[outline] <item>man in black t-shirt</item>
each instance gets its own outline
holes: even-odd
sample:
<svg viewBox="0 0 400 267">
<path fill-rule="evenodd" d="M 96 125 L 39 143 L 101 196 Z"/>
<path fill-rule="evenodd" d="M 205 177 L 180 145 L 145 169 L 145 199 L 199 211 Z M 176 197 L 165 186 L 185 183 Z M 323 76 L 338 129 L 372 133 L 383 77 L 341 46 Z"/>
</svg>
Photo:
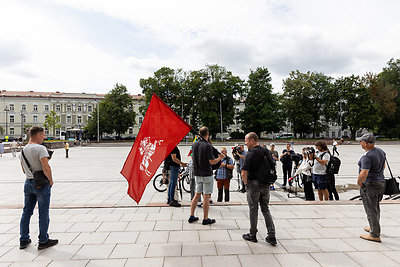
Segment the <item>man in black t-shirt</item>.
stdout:
<svg viewBox="0 0 400 267">
<path fill-rule="evenodd" d="M 170 181 L 168 191 L 168 204 L 171 206 L 176 207 L 180 207 L 181 205 L 174 199 L 175 193 L 180 167 L 181 166 L 185 167 L 188 165 L 187 164 L 181 161 L 181 157 L 180 152 L 177 146 L 172 150 L 172 151 L 168 157 L 171 157 L 167 160 L 169 161 L 170 171 Z"/>
<path fill-rule="evenodd" d="M 293 152 L 295 151 L 291 150 L 291 146 L 289 143 L 286 145 L 286 149 L 283 150 L 280 159 L 282 163 L 283 173 L 283 185 L 281 186 L 285 187 L 287 183 L 287 179 L 292 176 L 291 175 L 293 162 L 292 159 L 292 155 L 295 153 Z M 290 186 L 292 182 L 290 180 L 289 182 Z"/>
<path fill-rule="evenodd" d="M 253 242 L 257 242 L 256 233 L 257 233 L 258 211 L 258 205 L 260 205 L 262 213 L 264 217 L 267 228 L 268 234 L 265 241 L 274 246 L 277 244 L 275 234 L 275 228 L 271 214 L 268 207 L 270 195 L 269 183 L 260 183 L 256 175 L 263 161 L 264 155 L 268 157 L 270 162 L 272 163 L 272 157 L 270 152 L 266 149 L 261 147 L 258 143 L 258 137 L 256 133 L 252 132 L 245 136 L 245 143 L 249 150 L 246 155 L 242 170 L 242 177 L 243 181 L 246 186 L 247 195 L 247 199 L 249 207 L 250 227 L 250 232 L 242 235 L 243 239 Z M 270 168 L 274 168 L 271 163 Z"/>
<path fill-rule="evenodd" d="M 215 220 L 208 218 L 209 205 L 209 201 L 211 194 L 213 190 L 213 184 L 214 180 L 213 177 L 212 166 L 222 160 L 225 156 L 221 154 L 216 158 L 214 158 L 212 145 L 207 141 L 209 138 L 209 131 L 207 127 L 203 126 L 199 131 L 200 135 L 200 140 L 194 143 L 192 148 L 193 152 L 193 165 L 195 178 L 196 188 L 196 193 L 192 200 L 191 205 L 191 212 L 190 217 L 187 222 L 191 223 L 197 221 L 199 217 L 195 217 L 194 214 L 198 200 L 203 193 L 204 197 L 203 204 L 203 208 L 204 218 L 202 224 L 204 225 L 211 224 L 215 223 Z"/>
</svg>

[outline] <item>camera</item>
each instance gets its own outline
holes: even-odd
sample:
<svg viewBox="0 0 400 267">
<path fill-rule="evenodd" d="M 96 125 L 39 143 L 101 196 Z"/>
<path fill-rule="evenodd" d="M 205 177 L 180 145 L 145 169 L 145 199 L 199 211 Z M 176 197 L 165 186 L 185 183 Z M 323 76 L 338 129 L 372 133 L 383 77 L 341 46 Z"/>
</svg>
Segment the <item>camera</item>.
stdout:
<svg viewBox="0 0 400 267">
<path fill-rule="evenodd" d="M 48 151 L 49 155 L 49 159 L 51 159 L 54 152 L 55 151 L 49 150 Z"/>
<path fill-rule="evenodd" d="M 296 166 L 298 166 L 299 163 L 302 159 L 302 155 L 298 153 L 295 153 L 291 155 L 291 159 L 292 159 Z"/>
<path fill-rule="evenodd" d="M 313 155 L 315 154 L 315 149 L 312 147 L 306 147 L 304 150 L 305 153 L 308 157 L 310 154 Z"/>
<path fill-rule="evenodd" d="M 232 153 L 235 160 L 239 160 L 241 158 L 236 154 L 240 152 L 240 147 L 238 146 L 236 146 L 232 148 Z"/>
</svg>

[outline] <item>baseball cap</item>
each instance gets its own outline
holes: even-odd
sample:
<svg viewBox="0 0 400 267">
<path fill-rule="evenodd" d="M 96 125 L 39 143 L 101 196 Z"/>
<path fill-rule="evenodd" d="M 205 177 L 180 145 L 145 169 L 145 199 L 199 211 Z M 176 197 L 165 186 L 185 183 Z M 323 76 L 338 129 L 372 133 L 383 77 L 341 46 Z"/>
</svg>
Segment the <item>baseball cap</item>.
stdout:
<svg viewBox="0 0 400 267">
<path fill-rule="evenodd" d="M 374 133 L 367 133 L 358 138 L 355 139 L 360 142 L 363 141 L 367 143 L 375 143 L 376 140 L 373 134 Z"/>
</svg>

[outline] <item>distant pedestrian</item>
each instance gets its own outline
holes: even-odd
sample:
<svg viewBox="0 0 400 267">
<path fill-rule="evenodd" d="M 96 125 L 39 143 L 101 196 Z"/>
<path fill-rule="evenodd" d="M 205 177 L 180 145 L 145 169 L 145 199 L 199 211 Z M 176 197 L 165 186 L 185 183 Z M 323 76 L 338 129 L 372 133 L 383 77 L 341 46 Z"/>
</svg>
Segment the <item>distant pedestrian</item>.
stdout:
<svg viewBox="0 0 400 267">
<path fill-rule="evenodd" d="M 55 239 L 49 239 L 48 231 L 49 225 L 49 212 L 51 189 L 53 185 L 52 171 L 48 161 L 50 156 L 46 147 L 40 145 L 43 141 L 45 137 L 45 133 L 44 128 L 35 126 L 29 129 L 30 137 L 29 142 L 22 151 L 21 162 L 22 169 L 26 177 L 24 188 L 24 205 L 23 212 L 20 223 L 20 249 L 25 249 L 31 242 L 29 234 L 29 228 L 30 220 L 37 202 L 38 203 L 39 225 L 39 240 L 38 249 L 41 250 L 56 245 L 59 241 Z M 50 183 L 37 187 L 31 169 L 35 172 L 42 170 Z M 29 164 L 32 167 L 28 167 Z"/>
<path fill-rule="evenodd" d="M 289 143 L 286 145 L 286 149 L 283 150 L 282 153 L 280 157 L 280 161 L 282 162 L 283 176 L 283 182 L 282 187 L 286 187 L 287 181 L 290 176 L 291 178 L 293 162 L 292 157 L 294 155 L 294 151 L 291 149 L 291 145 Z M 293 181 L 289 181 L 289 185 L 291 186 L 292 182 Z"/>
<path fill-rule="evenodd" d="M 190 216 L 188 220 L 189 223 L 192 223 L 198 220 L 200 218 L 193 216 L 200 197 L 203 193 L 203 219 L 202 224 L 206 225 L 215 223 L 215 219 L 211 219 L 208 217 L 209 205 L 210 198 L 213 191 L 213 184 L 214 182 L 213 177 L 212 166 L 220 161 L 224 158 L 224 154 L 220 154 L 218 158 L 214 158 L 212 145 L 207 141 L 209 138 L 209 131 L 207 127 L 204 126 L 200 128 L 200 140 L 193 144 L 193 162 L 196 185 L 196 193 L 191 203 L 191 207 Z"/>
<path fill-rule="evenodd" d="M 370 241 L 381 242 L 380 233 L 381 233 L 380 222 L 380 209 L 379 202 L 382 200 L 385 189 L 385 185 L 384 172 L 386 155 L 383 150 L 375 146 L 375 138 L 372 133 L 367 133 L 356 140 L 360 142 L 361 147 L 367 152 L 360 158 L 358 163 L 359 167 L 359 173 L 357 183 L 360 187 L 360 192 L 363 204 L 367 217 L 370 226 L 363 229 L 370 234 L 360 235 L 361 238 Z"/>
<path fill-rule="evenodd" d="M 225 199 L 224 197 L 225 202 L 229 202 L 230 198 L 229 190 L 230 186 L 230 180 L 233 176 L 229 177 L 228 176 L 229 169 L 230 171 L 231 175 L 234 168 L 234 164 L 232 159 L 228 156 L 227 155 L 227 150 L 224 146 L 221 150 L 221 152 L 225 157 L 222 161 L 221 165 L 220 166 L 216 171 L 217 187 L 218 191 L 218 195 L 217 202 L 222 202 L 223 196 L 225 193 Z"/>
<path fill-rule="evenodd" d="M 276 169 L 277 163 L 278 160 L 279 162 L 279 156 L 278 151 L 275 150 L 275 145 L 276 144 L 272 143 L 270 145 L 270 150 L 274 165 L 275 165 L 275 170 L 278 170 Z M 270 186 L 270 190 L 275 190 L 274 185 L 275 184 L 271 184 Z M 276 173 L 277 175 L 277 172 Z"/>
<path fill-rule="evenodd" d="M 66 158 L 69 158 L 69 143 L 67 142 L 64 143 L 65 145 Z"/>
<path fill-rule="evenodd" d="M 333 142 L 332 147 L 333 145 L 333 155 L 332 153 L 333 157 L 335 154 L 336 152 L 339 157 L 339 154 L 337 150 L 337 148 L 338 144 L 336 140 L 334 138 Z"/>
<path fill-rule="evenodd" d="M 264 164 L 263 160 L 266 155 L 269 160 L 271 169 L 274 169 L 271 153 L 266 149 L 261 147 L 258 143 L 258 135 L 252 132 L 245 136 L 245 143 L 248 148 L 248 150 L 242 170 L 242 178 L 247 188 L 247 199 L 249 207 L 250 227 L 249 233 L 242 235 L 242 238 L 248 241 L 254 242 L 258 242 L 256 235 L 258 231 L 257 227 L 258 219 L 258 206 L 260 205 L 267 229 L 267 233 L 266 242 L 267 242 L 274 246 L 277 244 L 275 233 L 275 228 L 271 214 L 268 207 L 270 196 L 270 191 L 269 184 L 260 182 L 260 177 L 258 177 L 260 168 L 265 167 L 260 164 Z M 260 176 L 264 176 L 262 172 Z"/>
<path fill-rule="evenodd" d="M 16 154 L 18 146 L 17 142 L 14 140 L 13 141 L 10 145 L 10 147 L 13 157 L 16 157 Z"/>
<path fill-rule="evenodd" d="M 0 140 L 0 157 L 2 157 L 2 155 L 4 152 L 4 143 L 3 145 L 2 140 Z"/>
<path fill-rule="evenodd" d="M 294 141 L 295 140 L 291 139 L 290 144 L 290 149 L 294 151 Z"/>
</svg>

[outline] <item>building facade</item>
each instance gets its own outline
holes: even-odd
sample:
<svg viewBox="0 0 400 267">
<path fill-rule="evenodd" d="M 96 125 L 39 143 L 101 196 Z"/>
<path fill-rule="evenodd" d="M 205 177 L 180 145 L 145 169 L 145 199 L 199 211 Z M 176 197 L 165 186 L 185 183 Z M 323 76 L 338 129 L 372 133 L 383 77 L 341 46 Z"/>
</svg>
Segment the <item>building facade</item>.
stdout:
<svg viewBox="0 0 400 267">
<path fill-rule="evenodd" d="M 3 133 L 0 134 L 0 138 L 7 136 L 17 138 L 23 136 L 25 127 L 28 126 L 43 126 L 48 114 L 53 110 L 60 118 L 60 122 L 61 127 L 55 130 L 55 133 L 46 128 L 46 134 L 57 138 L 60 134 L 60 132 L 72 129 L 84 129 L 94 110 L 97 109 L 98 103 L 105 98 L 103 94 L 72 93 L 52 92 L 16 91 L 10 91 L 2 90 L 0 93 L 0 120 L 0 125 L 3 129 Z M 127 131 L 126 135 L 137 135 L 143 118 L 139 111 L 139 108 L 143 101 L 143 97 L 139 95 L 133 95 L 132 99 L 134 106 L 134 110 L 137 114 L 136 119 L 136 123 Z"/>
</svg>

